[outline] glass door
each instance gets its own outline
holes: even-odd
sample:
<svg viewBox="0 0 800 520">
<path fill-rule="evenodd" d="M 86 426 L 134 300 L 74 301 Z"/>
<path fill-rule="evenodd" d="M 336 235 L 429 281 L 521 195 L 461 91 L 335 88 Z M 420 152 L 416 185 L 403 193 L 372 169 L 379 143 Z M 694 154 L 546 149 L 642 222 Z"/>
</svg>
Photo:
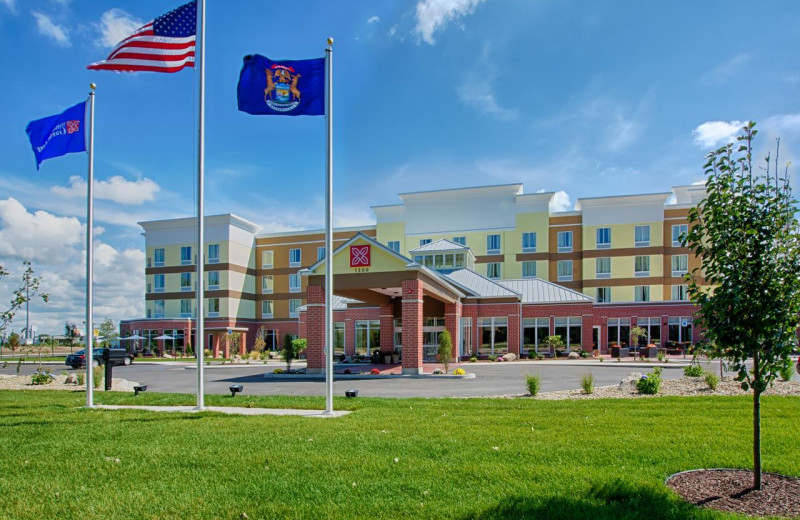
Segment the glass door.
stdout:
<svg viewBox="0 0 800 520">
<path fill-rule="evenodd" d="M 474 355 L 473 348 L 472 325 L 472 319 L 468 317 L 462 317 L 461 320 L 462 331 L 460 341 L 459 357 L 471 357 Z"/>
</svg>

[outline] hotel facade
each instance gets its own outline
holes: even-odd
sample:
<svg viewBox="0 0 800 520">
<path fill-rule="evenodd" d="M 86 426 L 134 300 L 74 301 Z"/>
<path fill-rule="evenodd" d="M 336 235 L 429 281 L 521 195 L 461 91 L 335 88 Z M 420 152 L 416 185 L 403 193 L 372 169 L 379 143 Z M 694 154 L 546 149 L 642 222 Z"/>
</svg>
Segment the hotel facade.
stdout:
<svg viewBox="0 0 800 520">
<path fill-rule="evenodd" d="M 397 351 L 407 373 L 421 372 L 423 362 L 434 359 L 439 332 L 450 331 L 456 357 L 538 353 L 551 354 L 544 344 L 546 335 L 562 335 L 566 351 L 577 349 L 606 351 L 610 345 L 627 345 L 631 326 L 647 330 L 646 342 L 669 348 L 685 347 L 697 340 L 692 318 L 696 309 L 688 302 L 685 275 L 700 264 L 689 250 L 680 246 L 680 236 L 688 229 L 687 212 L 705 197 L 704 186 L 678 186 L 661 193 L 578 199 L 574 211 L 551 212 L 554 192 L 525 194 L 521 183 L 398 194 L 401 203 L 374 207 L 376 225 L 334 230 L 334 291 L 335 353 L 348 356 Z M 278 349 L 285 335 L 307 337 L 309 371 L 322 369 L 324 328 L 324 230 L 263 234 L 257 225 L 230 214 L 206 217 L 205 286 L 206 346 L 216 352 L 228 349 L 226 335 L 238 332 L 241 352 L 251 349 L 259 335 L 270 349 Z M 195 333 L 196 301 L 194 218 L 141 222 L 146 245 L 146 317 L 121 322 L 121 335 L 145 335 L 145 349 L 182 348 Z M 160 334 L 173 336 L 175 340 L 153 340 Z"/>
</svg>

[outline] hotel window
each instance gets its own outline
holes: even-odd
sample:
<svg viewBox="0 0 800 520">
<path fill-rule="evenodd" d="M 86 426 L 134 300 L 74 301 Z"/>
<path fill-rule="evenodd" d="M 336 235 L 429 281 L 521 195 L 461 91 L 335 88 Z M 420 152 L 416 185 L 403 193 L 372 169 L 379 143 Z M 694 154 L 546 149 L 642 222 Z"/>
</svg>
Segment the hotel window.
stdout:
<svg viewBox="0 0 800 520">
<path fill-rule="evenodd" d="M 596 302 L 601 303 L 607 303 L 611 301 L 611 287 L 597 287 L 596 290 Z"/>
<path fill-rule="evenodd" d="M 218 317 L 220 313 L 220 302 L 218 298 L 212 298 L 208 300 L 208 317 Z"/>
<path fill-rule="evenodd" d="M 693 322 L 691 317 L 669 317 L 668 324 L 668 338 L 669 342 L 684 348 L 692 344 L 692 326 Z"/>
<path fill-rule="evenodd" d="M 537 353 L 542 353 L 549 354 L 549 348 L 545 342 L 546 338 L 550 335 L 549 318 L 527 318 L 523 320 L 523 337 L 522 354 L 524 355 L 533 350 Z"/>
<path fill-rule="evenodd" d="M 299 274 L 291 274 L 289 277 L 289 293 L 296 293 L 301 291 L 300 276 Z"/>
<path fill-rule="evenodd" d="M 218 290 L 220 284 L 219 279 L 220 281 L 220 275 L 219 271 L 208 271 L 208 290 Z"/>
<path fill-rule="evenodd" d="M 163 293 L 165 290 L 165 274 L 155 274 L 154 277 L 154 285 L 155 289 L 154 292 L 159 293 Z"/>
<path fill-rule="evenodd" d="M 628 346 L 630 334 L 630 318 L 609 318 L 607 322 L 608 328 L 608 346 Z"/>
<path fill-rule="evenodd" d="M 219 263 L 220 259 L 219 254 L 219 244 L 210 244 L 208 247 L 208 258 L 207 263 L 212 264 Z"/>
<path fill-rule="evenodd" d="M 269 269 L 273 268 L 274 257 L 274 253 L 272 250 L 262 251 L 262 268 Z"/>
<path fill-rule="evenodd" d="M 536 232 L 526 232 L 522 234 L 522 249 L 523 253 L 535 253 L 537 247 Z"/>
<path fill-rule="evenodd" d="M 596 249 L 606 249 L 611 247 L 611 228 L 598 228 L 596 231 Z"/>
<path fill-rule="evenodd" d="M 186 299 L 182 299 L 180 303 L 180 317 L 184 318 L 185 317 L 192 317 L 192 300 Z"/>
<path fill-rule="evenodd" d="M 152 318 L 152 311 L 151 309 L 147 309 L 146 316 L 148 319 Z"/>
<path fill-rule="evenodd" d="M 688 255 L 672 255 L 671 259 L 672 273 L 672 277 L 681 277 L 688 272 Z"/>
<path fill-rule="evenodd" d="M 345 354 L 345 322 L 334 322 L 334 356 L 340 356 Z"/>
<path fill-rule="evenodd" d="M 273 318 L 273 300 L 262 300 L 262 318 Z"/>
<path fill-rule="evenodd" d="M 181 291 L 185 292 L 192 290 L 192 285 L 191 281 L 192 273 L 181 273 L 180 285 Z"/>
<path fill-rule="evenodd" d="M 660 347 L 661 323 L 661 318 L 653 317 L 648 318 L 637 318 L 637 326 L 644 328 L 647 332 L 647 336 L 643 338 L 640 338 L 640 345 L 653 344 Z"/>
<path fill-rule="evenodd" d="M 573 260 L 559 260 L 557 263 L 557 271 L 558 281 L 573 281 Z"/>
<path fill-rule="evenodd" d="M 419 245 L 420 247 L 431 243 L 431 239 L 420 239 L 419 241 Z"/>
<path fill-rule="evenodd" d="M 269 294 L 273 293 L 274 287 L 274 279 L 273 275 L 263 275 L 262 278 L 262 294 Z"/>
<path fill-rule="evenodd" d="M 301 305 L 301 300 L 299 299 L 293 299 L 289 300 L 289 313 L 290 317 L 294 317 L 294 318 L 298 317 L 299 313 L 298 309 Z"/>
<path fill-rule="evenodd" d="M 561 337 L 566 347 L 566 352 L 569 352 L 573 349 L 581 349 L 582 340 L 581 321 L 581 317 L 569 317 L 565 318 L 554 318 L 554 329 L 555 335 Z"/>
<path fill-rule="evenodd" d="M 635 256 L 635 266 L 634 277 L 648 277 L 650 274 L 650 256 Z"/>
<path fill-rule="evenodd" d="M 611 257 L 601 257 L 596 259 L 596 278 L 611 278 Z"/>
<path fill-rule="evenodd" d="M 558 252 L 572 252 L 573 248 L 573 231 L 564 231 L 562 232 L 558 232 L 557 236 Z"/>
<path fill-rule="evenodd" d="M 688 232 L 688 224 L 682 224 L 680 225 L 672 225 L 672 247 L 682 247 L 681 236 Z"/>
<path fill-rule="evenodd" d="M 453 242 L 459 244 L 463 246 L 466 246 L 466 236 L 456 236 L 454 237 L 453 238 Z"/>
<path fill-rule="evenodd" d="M 165 250 L 162 248 L 158 248 L 154 250 L 154 267 L 163 267 L 165 264 Z"/>
<path fill-rule="evenodd" d="M 650 225 L 639 225 L 635 227 L 635 247 L 649 247 L 650 243 Z"/>
<path fill-rule="evenodd" d="M 678 301 L 689 301 L 688 292 L 688 285 L 671 285 L 671 299 Z"/>
<path fill-rule="evenodd" d="M 536 278 L 536 261 L 522 261 L 522 274 L 523 278 Z"/>
<path fill-rule="evenodd" d="M 400 242 L 398 241 L 390 241 L 387 243 L 387 247 L 392 250 L 399 253 L 400 249 Z"/>
<path fill-rule="evenodd" d="M 155 300 L 155 308 L 154 317 L 157 318 L 164 318 L 165 314 L 165 301 L 163 300 Z"/>
<path fill-rule="evenodd" d="M 323 246 L 319 246 L 321 247 L 317 247 L 317 261 L 322 261 L 325 256 L 325 247 Z"/>
<path fill-rule="evenodd" d="M 645 302 L 650 301 L 650 295 L 649 286 L 634 286 L 634 300 L 638 302 Z"/>
<path fill-rule="evenodd" d="M 463 268 L 465 264 L 464 261 L 464 254 L 462 253 L 457 253 L 454 255 L 455 267 L 458 268 Z"/>
<path fill-rule="evenodd" d="M 508 353 L 508 317 L 497 317 L 495 318 L 478 318 L 477 324 L 478 330 L 478 337 L 480 338 L 479 355 L 500 355 Z"/>
<path fill-rule="evenodd" d="M 490 263 L 487 263 L 487 277 L 493 279 L 497 279 L 501 278 L 501 264 L 498 262 L 494 262 Z"/>
<path fill-rule="evenodd" d="M 192 250 L 191 246 L 181 246 L 181 265 L 188 265 L 192 264 Z"/>
<path fill-rule="evenodd" d="M 487 254 L 489 255 L 496 254 L 500 254 L 501 244 L 501 239 L 499 234 L 491 234 L 487 236 Z"/>
<path fill-rule="evenodd" d="M 299 267 L 301 264 L 301 249 L 298 248 L 294 249 L 290 249 L 289 254 L 289 263 L 290 267 Z"/>
</svg>

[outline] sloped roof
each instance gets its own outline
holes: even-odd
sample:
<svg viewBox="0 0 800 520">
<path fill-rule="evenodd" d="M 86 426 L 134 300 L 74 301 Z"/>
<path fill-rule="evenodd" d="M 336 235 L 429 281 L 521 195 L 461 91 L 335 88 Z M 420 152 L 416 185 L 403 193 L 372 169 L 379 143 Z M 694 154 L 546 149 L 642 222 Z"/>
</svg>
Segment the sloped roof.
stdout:
<svg viewBox="0 0 800 520">
<path fill-rule="evenodd" d="M 421 246 L 410 251 L 410 253 L 436 252 L 443 251 L 452 251 L 469 250 L 470 248 L 461 244 L 445 239 L 440 239 Z"/>
<path fill-rule="evenodd" d="M 508 288 L 501 285 L 495 281 L 485 277 L 469 269 L 460 269 L 449 274 L 441 275 L 469 292 L 474 296 L 481 297 L 514 297 L 519 298 L 520 294 Z"/>
<path fill-rule="evenodd" d="M 348 304 L 358 304 L 363 302 L 353 299 L 335 295 L 332 295 L 332 307 L 334 311 L 346 310 Z M 307 310 L 307 305 L 303 305 L 298 308 L 298 312 L 303 312 Z"/>
<path fill-rule="evenodd" d="M 498 283 L 508 289 L 522 295 L 522 303 L 534 304 L 553 303 L 585 303 L 595 301 L 591 297 L 576 291 L 566 288 L 554 283 L 535 278 L 521 279 L 498 280 Z"/>
</svg>

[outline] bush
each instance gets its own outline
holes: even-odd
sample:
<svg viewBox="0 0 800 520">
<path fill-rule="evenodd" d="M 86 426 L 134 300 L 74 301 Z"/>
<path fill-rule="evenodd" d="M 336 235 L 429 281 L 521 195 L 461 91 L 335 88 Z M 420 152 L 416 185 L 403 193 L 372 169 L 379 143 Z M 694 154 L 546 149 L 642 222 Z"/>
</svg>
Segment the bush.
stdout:
<svg viewBox="0 0 800 520">
<path fill-rule="evenodd" d="M 636 386 L 639 394 L 654 395 L 658 393 L 660 389 L 662 369 L 660 367 L 656 367 L 651 373 L 645 375 L 638 381 Z"/>
<path fill-rule="evenodd" d="M 475 356 L 471 356 L 469 360 L 469 362 L 474 363 L 478 361 L 478 358 Z"/>
<path fill-rule="evenodd" d="M 586 351 L 582 349 L 580 349 L 579 352 L 579 356 L 582 358 L 587 358 L 590 356 L 589 352 Z"/>
<path fill-rule="evenodd" d="M 380 370 L 376 368 L 373 368 L 370 372 L 371 375 L 380 375 Z"/>
<path fill-rule="evenodd" d="M 793 369 L 791 363 L 788 363 L 779 370 L 779 375 L 783 381 L 790 381 L 792 377 Z"/>
<path fill-rule="evenodd" d="M 45 385 L 49 384 L 53 381 L 53 377 L 50 373 L 44 372 L 37 372 L 31 375 L 31 383 L 34 385 Z"/>
<path fill-rule="evenodd" d="M 103 374 L 104 370 L 100 367 L 93 367 L 96 368 L 92 371 L 93 385 L 94 388 L 99 388 L 103 380 Z"/>
<path fill-rule="evenodd" d="M 704 379 L 705 382 L 709 387 L 712 391 L 716 390 L 720 380 L 718 376 L 711 372 L 706 372 Z"/>
<path fill-rule="evenodd" d="M 593 374 L 589 373 L 582 376 L 580 381 L 581 387 L 586 394 L 592 394 L 594 389 L 594 383 Z"/>
<path fill-rule="evenodd" d="M 526 384 L 529 392 L 531 396 L 536 396 L 540 390 L 541 382 L 541 376 L 528 374 L 526 376 Z"/>
<path fill-rule="evenodd" d="M 466 374 L 465 370 L 461 368 L 458 368 L 453 371 L 453 375 L 464 375 Z"/>
<path fill-rule="evenodd" d="M 452 340 L 449 332 L 446 330 L 439 335 L 439 343 L 437 351 L 441 363 L 443 364 L 445 373 L 449 372 L 449 365 L 452 360 Z"/>
<path fill-rule="evenodd" d="M 489 355 L 488 358 L 489 361 L 493 362 L 497 360 L 497 356 L 491 355 Z"/>
<path fill-rule="evenodd" d="M 261 356 L 261 353 L 256 349 L 254 349 L 249 352 L 248 357 L 249 360 L 259 360 Z"/>
<path fill-rule="evenodd" d="M 704 375 L 704 371 L 702 367 L 698 364 L 691 364 L 691 365 L 684 367 L 684 375 L 687 377 L 701 377 Z"/>
<path fill-rule="evenodd" d="M 659 351 L 657 355 L 657 358 L 659 362 L 664 362 L 665 358 L 665 354 L 663 352 Z"/>
<path fill-rule="evenodd" d="M 284 372 L 284 370 L 280 368 L 277 368 L 273 370 L 273 374 L 283 374 Z"/>
<path fill-rule="evenodd" d="M 84 385 L 85 383 L 85 376 L 84 372 L 78 372 L 77 375 L 77 385 L 80 386 Z"/>
</svg>

